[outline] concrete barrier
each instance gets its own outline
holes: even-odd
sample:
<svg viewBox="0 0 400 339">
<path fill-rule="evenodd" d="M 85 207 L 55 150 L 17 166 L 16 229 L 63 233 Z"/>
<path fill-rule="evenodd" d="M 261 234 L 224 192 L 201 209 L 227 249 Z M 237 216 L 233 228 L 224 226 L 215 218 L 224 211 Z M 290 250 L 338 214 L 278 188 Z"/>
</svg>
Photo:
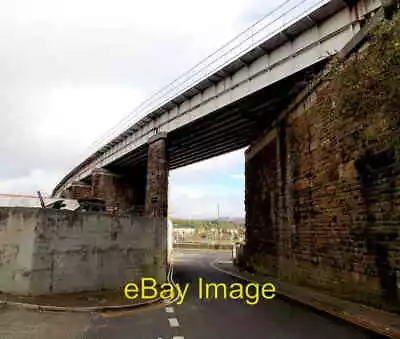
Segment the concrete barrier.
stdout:
<svg viewBox="0 0 400 339">
<path fill-rule="evenodd" d="M 37 295 L 53 293 L 64 293 L 122 288 L 129 281 L 137 281 L 144 276 L 154 277 L 160 282 L 165 281 L 166 273 L 164 255 L 161 250 L 167 246 L 159 246 L 163 234 L 162 227 L 166 227 L 166 220 L 142 217 L 124 216 L 115 217 L 100 213 L 85 213 L 72 211 L 34 208 L 6 208 L 0 208 L 0 291 L 25 295 Z"/>
</svg>

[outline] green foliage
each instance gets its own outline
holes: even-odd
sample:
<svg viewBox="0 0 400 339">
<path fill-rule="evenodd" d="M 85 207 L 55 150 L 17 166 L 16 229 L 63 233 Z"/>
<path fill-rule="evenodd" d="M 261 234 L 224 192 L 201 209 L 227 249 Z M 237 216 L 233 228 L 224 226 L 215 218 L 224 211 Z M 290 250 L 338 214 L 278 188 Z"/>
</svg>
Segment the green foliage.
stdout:
<svg viewBox="0 0 400 339">
<path fill-rule="evenodd" d="M 355 130 L 352 136 L 353 142 L 357 144 L 359 149 L 367 149 L 378 145 L 395 150 L 397 161 L 400 161 L 400 138 L 397 132 L 400 126 L 400 12 L 391 20 L 385 20 L 374 29 L 368 42 L 366 48 L 353 55 L 347 60 L 334 59 L 329 65 L 324 75 L 325 86 L 322 90 L 323 95 L 319 96 L 318 101 L 312 110 L 321 116 L 331 124 L 332 130 L 339 131 L 348 131 L 349 122 L 354 122 Z M 342 138 L 345 136 L 337 134 L 333 137 Z"/>
</svg>

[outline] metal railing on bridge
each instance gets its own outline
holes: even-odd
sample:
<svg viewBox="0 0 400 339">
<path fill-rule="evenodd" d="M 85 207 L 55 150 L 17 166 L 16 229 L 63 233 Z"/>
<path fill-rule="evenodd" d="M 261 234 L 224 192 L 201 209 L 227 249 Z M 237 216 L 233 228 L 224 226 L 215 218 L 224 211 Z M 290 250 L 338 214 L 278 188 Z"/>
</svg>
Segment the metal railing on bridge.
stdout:
<svg viewBox="0 0 400 339">
<path fill-rule="evenodd" d="M 125 117 L 116 125 L 94 143 L 84 155 L 82 161 L 86 159 L 102 147 L 127 130 L 141 119 L 186 91 L 203 80 L 220 70 L 232 62 L 258 46 L 302 18 L 331 1 L 329 0 L 287 0 L 234 38 L 226 43 L 216 51 L 202 60 L 193 67 L 144 101 L 133 111 Z"/>
</svg>

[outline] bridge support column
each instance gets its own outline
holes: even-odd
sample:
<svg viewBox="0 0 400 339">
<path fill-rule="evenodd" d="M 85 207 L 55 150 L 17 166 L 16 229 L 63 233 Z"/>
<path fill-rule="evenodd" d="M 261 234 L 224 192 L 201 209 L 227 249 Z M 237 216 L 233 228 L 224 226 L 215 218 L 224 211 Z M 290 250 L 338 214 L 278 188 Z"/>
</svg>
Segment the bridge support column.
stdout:
<svg viewBox="0 0 400 339">
<path fill-rule="evenodd" d="M 100 199 L 105 201 L 107 210 L 122 213 L 129 213 L 140 214 L 144 213 L 140 209 L 139 205 L 143 205 L 142 198 L 145 182 L 140 178 L 143 176 L 144 179 L 144 170 L 143 175 L 135 172 L 129 175 L 122 175 L 116 174 L 108 170 L 101 168 L 93 170 L 92 177 L 92 188 L 91 195 L 93 198 Z"/>
<path fill-rule="evenodd" d="M 160 133 L 150 138 L 149 143 L 147 173 L 146 198 L 145 207 L 146 215 L 150 216 L 167 218 L 168 214 L 167 212 L 168 208 L 168 164 L 166 146 L 166 133 Z"/>
<path fill-rule="evenodd" d="M 167 249 L 168 247 L 167 240 L 168 194 L 168 165 L 166 145 L 166 134 L 161 133 L 150 138 L 149 142 L 147 172 L 147 182 L 146 187 L 145 210 L 146 215 L 150 217 L 156 225 L 155 244 L 156 252 L 154 256 L 154 262 L 159 268 L 159 276 L 164 280 L 167 272 Z"/>
<path fill-rule="evenodd" d="M 62 198 L 69 199 L 85 199 L 91 197 L 91 185 L 81 182 L 73 182 L 70 187 L 65 190 L 61 195 Z"/>
<path fill-rule="evenodd" d="M 102 168 L 96 168 L 92 173 L 92 197 L 98 199 L 105 201 L 107 210 L 115 209 L 119 207 L 116 202 L 118 193 L 117 187 L 117 176 L 113 173 L 109 171 Z"/>
</svg>

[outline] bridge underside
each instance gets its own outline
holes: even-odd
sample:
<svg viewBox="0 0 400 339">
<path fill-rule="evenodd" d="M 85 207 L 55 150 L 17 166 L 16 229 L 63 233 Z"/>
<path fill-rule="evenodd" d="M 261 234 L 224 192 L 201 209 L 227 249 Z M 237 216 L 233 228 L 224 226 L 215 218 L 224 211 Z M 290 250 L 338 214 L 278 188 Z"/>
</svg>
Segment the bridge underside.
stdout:
<svg viewBox="0 0 400 339">
<path fill-rule="evenodd" d="M 151 138 L 148 143 L 105 167 L 96 169 L 87 177 L 80 181 L 74 183 L 61 194 L 67 198 L 78 199 L 82 198 L 99 199 L 105 201 L 107 209 L 112 212 L 125 213 L 166 217 L 168 212 L 168 171 L 246 147 L 258 137 L 278 116 L 308 83 L 312 77 L 320 71 L 325 64 L 322 62 L 293 75 L 245 98 L 210 114 L 168 134 L 158 134 Z"/>
<path fill-rule="evenodd" d="M 208 115 L 168 134 L 167 143 L 167 152 L 169 169 L 175 169 L 243 148 L 249 145 L 266 127 L 270 125 L 291 101 L 309 82 L 313 75 L 318 73 L 326 62 L 322 62 L 295 74 L 269 87 Z M 148 145 L 144 145 L 107 166 L 107 169 L 117 173 L 131 172 L 133 168 L 142 168 L 145 172 L 148 155 Z"/>
<path fill-rule="evenodd" d="M 103 168 L 94 170 L 90 175 L 82 180 L 71 185 L 62 195 L 68 198 L 76 199 L 83 198 L 94 198 L 104 200 L 108 209 L 112 211 L 127 212 L 140 215 L 147 214 L 158 216 L 167 216 L 168 204 L 168 171 L 174 169 L 185 166 L 246 147 L 261 135 L 262 131 L 271 126 L 273 122 L 298 94 L 323 67 L 326 62 L 321 62 L 308 68 L 234 103 L 169 133 L 156 135 L 147 143 L 115 161 Z"/>
</svg>

